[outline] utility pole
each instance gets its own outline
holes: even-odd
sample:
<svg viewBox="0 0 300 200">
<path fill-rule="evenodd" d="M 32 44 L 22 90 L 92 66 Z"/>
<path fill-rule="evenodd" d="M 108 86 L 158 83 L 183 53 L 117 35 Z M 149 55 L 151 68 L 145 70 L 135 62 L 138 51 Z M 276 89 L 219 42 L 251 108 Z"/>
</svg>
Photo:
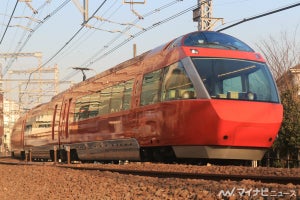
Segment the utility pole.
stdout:
<svg viewBox="0 0 300 200">
<path fill-rule="evenodd" d="M 85 0 L 83 1 L 83 5 L 81 5 L 81 3 L 77 0 L 72 0 L 72 1 L 74 4 L 83 15 L 83 20 L 85 23 L 88 19 L 89 17 L 88 13 L 89 15 L 88 10 L 89 0 Z"/>
<path fill-rule="evenodd" d="M 17 83 L 19 88 L 19 101 L 20 109 L 24 108 L 29 109 L 38 104 L 43 103 L 49 100 L 49 97 L 52 97 L 58 93 L 58 68 L 56 64 L 54 67 L 42 68 L 39 67 L 30 69 L 20 70 L 8 70 L 9 79 L 3 79 L 3 82 L 6 82 L 8 87 L 9 86 L 14 83 Z M 27 75 L 28 74 L 32 74 L 32 79 L 14 79 L 10 77 L 12 76 Z M 8 88 L 7 96 L 16 92 L 17 91 Z M 8 100 L 13 99 L 11 96 Z"/>
<path fill-rule="evenodd" d="M 193 11 L 193 20 L 194 22 L 198 22 L 198 30 L 201 31 L 209 31 L 213 30 L 214 27 L 217 22 L 221 21 L 223 25 L 223 18 L 214 18 L 212 15 L 213 6 L 212 4 L 212 0 L 197 0 L 198 2 L 198 8 Z"/>
</svg>

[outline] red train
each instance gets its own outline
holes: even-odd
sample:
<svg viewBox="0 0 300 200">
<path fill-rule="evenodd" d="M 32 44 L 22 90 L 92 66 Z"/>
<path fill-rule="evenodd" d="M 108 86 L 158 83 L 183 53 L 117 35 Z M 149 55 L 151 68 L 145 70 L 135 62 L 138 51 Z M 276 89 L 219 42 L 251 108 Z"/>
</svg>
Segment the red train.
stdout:
<svg viewBox="0 0 300 200">
<path fill-rule="evenodd" d="M 31 151 L 33 159 L 54 159 L 54 148 L 63 160 L 66 148 L 70 149 L 72 160 L 157 160 L 162 161 L 175 158 L 210 159 L 227 159 L 260 160 L 275 140 L 282 121 L 283 110 L 273 78 L 263 58 L 243 42 L 231 36 L 217 32 L 204 31 L 190 33 L 177 38 L 168 43 L 114 67 L 82 82 L 54 97 L 50 102 L 35 107 L 17 121 L 12 132 L 11 142 L 13 157 L 24 157 L 26 151 Z"/>
</svg>

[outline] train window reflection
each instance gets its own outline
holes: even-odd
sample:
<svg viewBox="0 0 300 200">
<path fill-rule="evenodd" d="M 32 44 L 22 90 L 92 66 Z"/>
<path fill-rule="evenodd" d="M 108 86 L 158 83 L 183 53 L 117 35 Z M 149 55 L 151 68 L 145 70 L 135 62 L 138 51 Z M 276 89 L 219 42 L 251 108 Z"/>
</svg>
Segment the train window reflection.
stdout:
<svg viewBox="0 0 300 200">
<path fill-rule="evenodd" d="M 131 105 L 131 96 L 134 80 L 130 80 L 128 81 L 119 83 L 111 87 L 106 88 L 100 91 L 95 92 L 85 96 L 78 98 L 75 104 L 75 110 L 74 121 L 82 120 L 106 114 L 130 109 Z"/>
<path fill-rule="evenodd" d="M 100 95 L 97 91 L 96 93 L 94 93 L 90 95 L 89 110 L 89 116 L 88 116 L 89 118 L 97 116 L 99 112 L 99 103 Z"/>
<path fill-rule="evenodd" d="M 141 105 L 146 105 L 155 103 L 159 101 L 159 90 L 161 81 L 161 77 L 162 69 L 161 69 L 153 72 L 151 72 L 145 75 L 143 80 L 141 98 Z"/>
<path fill-rule="evenodd" d="M 112 94 L 110 110 L 112 112 L 117 112 L 121 110 L 122 108 L 122 99 L 124 87 L 124 83 L 120 83 L 122 84 L 118 84 L 114 86 L 113 86 L 112 90 Z"/>
<path fill-rule="evenodd" d="M 186 73 L 181 62 L 178 62 L 173 64 L 162 69 L 157 70 L 149 73 L 144 76 L 142 89 L 141 100 L 141 105 L 146 105 L 155 103 L 161 101 L 166 101 L 184 99 L 192 99 L 196 98 L 194 87 L 190 79 Z"/>
<path fill-rule="evenodd" d="M 100 97 L 99 112 L 100 115 L 109 113 L 110 109 L 109 110 L 110 106 L 110 103 L 112 91 L 112 87 L 108 87 L 110 88 L 103 89 L 100 93 Z"/>
<path fill-rule="evenodd" d="M 131 104 L 131 100 L 133 84 L 133 80 L 128 80 L 130 81 L 125 82 L 124 93 L 123 101 L 123 105 L 122 106 L 123 110 L 127 110 L 130 109 Z"/>
<path fill-rule="evenodd" d="M 27 119 L 25 127 L 25 135 L 29 135 L 40 134 L 50 134 L 51 132 L 51 121 L 53 116 L 53 112 L 51 111 L 46 111 L 48 110 L 44 111 L 38 115 L 32 117 L 28 119 Z"/>
<path fill-rule="evenodd" d="M 194 88 L 181 63 L 180 62 L 172 65 L 168 67 L 166 67 L 165 71 L 165 75 L 163 80 L 162 89 L 162 101 L 174 100 L 179 99 L 190 99 L 195 98 L 195 93 Z"/>
</svg>

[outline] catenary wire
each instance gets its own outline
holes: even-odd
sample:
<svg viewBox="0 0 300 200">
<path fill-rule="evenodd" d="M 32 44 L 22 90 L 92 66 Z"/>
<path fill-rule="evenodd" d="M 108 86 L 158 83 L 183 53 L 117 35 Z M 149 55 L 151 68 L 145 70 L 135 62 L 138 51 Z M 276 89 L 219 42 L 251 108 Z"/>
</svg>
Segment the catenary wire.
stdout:
<svg viewBox="0 0 300 200">
<path fill-rule="evenodd" d="M 7 30 L 9 26 L 13 16 L 18 4 L 19 0 L 17 0 L 15 4 L 14 8 L 12 12 L 9 20 L 4 32 L 2 36 L 0 42 L 0 46 L 6 34 Z"/>
<path fill-rule="evenodd" d="M 111 45 L 116 41 L 122 36 L 122 33 L 121 33 L 104 45 L 104 48 L 100 49 L 100 51 L 98 51 L 86 61 L 82 64 L 79 66 L 84 66 L 89 65 L 90 61 L 92 60 L 98 55 L 104 51 Z M 170 7 L 175 4 L 184 0 L 176 0 L 162 6 L 155 9 L 147 13 L 142 16 L 143 18 L 144 19 L 160 11 Z M 75 75 L 79 73 L 78 71 L 74 71 L 70 73 L 68 75 L 61 80 L 67 80 L 74 76 Z M 122 30 L 122 32 L 126 32 L 130 30 L 133 26 L 131 25 L 132 26 L 128 26 Z M 140 18 L 136 18 L 131 24 L 137 24 L 137 23 L 142 20 Z"/>
<path fill-rule="evenodd" d="M 66 0 L 58 7 L 52 12 L 45 17 L 44 18 L 41 22 L 36 25 L 29 34 L 26 39 L 23 43 L 18 50 L 14 51 L 18 53 L 21 52 L 28 42 L 37 29 L 41 27 L 42 25 L 59 11 L 71 1 L 72 0 Z M 3 75 L 5 75 L 11 66 L 14 60 L 11 60 L 7 66 L 5 68 L 3 72 Z M 47 4 L 43 4 L 38 10 L 44 6 Z M 16 59 L 15 57 L 14 59 Z"/>
<path fill-rule="evenodd" d="M 299 1 L 298 3 L 293 4 L 288 6 L 273 10 L 269 12 L 257 15 L 249 18 L 245 18 L 241 20 L 240 21 L 233 24 L 225 27 L 218 30 L 216 31 L 220 32 L 233 27 L 249 21 L 257 19 L 263 17 L 273 14 L 286 10 L 296 7 L 300 5 Z"/>
<path fill-rule="evenodd" d="M 32 74 L 34 73 L 45 66 L 52 60 L 67 46 L 79 33 L 84 27 L 85 24 L 88 23 L 88 22 L 102 7 L 106 2 L 108 0 L 104 0 L 101 4 L 92 15 L 93 16 L 89 17 L 86 21 L 84 21 L 78 31 L 67 41 L 63 47 L 62 47 L 52 56 L 44 63 L 39 67 L 35 70 L 30 73 L 29 76 L 28 80 L 26 84 L 25 89 L 26 90 L 31 79 Z"/>
</svg>

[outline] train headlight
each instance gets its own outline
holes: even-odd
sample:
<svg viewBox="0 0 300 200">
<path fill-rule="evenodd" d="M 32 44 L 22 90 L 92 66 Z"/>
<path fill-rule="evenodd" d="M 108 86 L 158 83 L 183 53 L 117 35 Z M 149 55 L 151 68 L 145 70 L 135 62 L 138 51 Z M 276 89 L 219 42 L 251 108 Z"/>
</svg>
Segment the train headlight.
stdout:
<svg viewBox="0 0 300 200">
<path fill-rule="evenodd" d="M 194 54 L 198 54 L 200 52 L 196 49 L 190 49 L 191 53 Z"/>
</svg>

